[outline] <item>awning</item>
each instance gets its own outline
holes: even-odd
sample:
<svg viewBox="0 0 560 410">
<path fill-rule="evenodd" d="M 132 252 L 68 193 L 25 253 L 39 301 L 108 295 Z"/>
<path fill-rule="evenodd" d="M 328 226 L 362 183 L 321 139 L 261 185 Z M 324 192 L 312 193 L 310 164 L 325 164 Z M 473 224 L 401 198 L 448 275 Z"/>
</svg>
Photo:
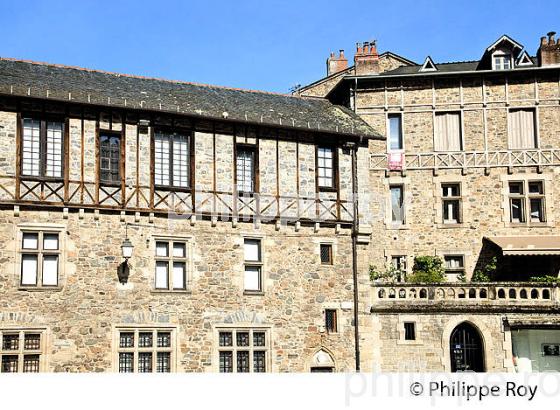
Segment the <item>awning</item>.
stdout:
<svg viewBox="0 0 560 410">
<path fill-rule="evenodd" d="M 517 236 L 487 237 L 487 239 L 501 248 L 504 256 L 513 255 L 560 255 L 560 236 L 545 235 L 533 236 Z"/>
</svg>

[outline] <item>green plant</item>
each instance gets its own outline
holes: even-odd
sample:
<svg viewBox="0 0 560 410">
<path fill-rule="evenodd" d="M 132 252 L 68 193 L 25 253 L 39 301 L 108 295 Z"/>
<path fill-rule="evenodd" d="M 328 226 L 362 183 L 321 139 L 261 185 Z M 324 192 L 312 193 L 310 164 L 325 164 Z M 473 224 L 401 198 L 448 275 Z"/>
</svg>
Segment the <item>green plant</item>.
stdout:
<svg viewBox="0 0 560 410">
<path fill-rule="evenodd" d="M 495 278 L 495 274 L 497 269 L 497 258 L 492 256 L 492 259 L 481 268 L 483 269 L 475 270 L 471 279 L 472 282 L 491 282 Z"/>
<path fill-rule="evenodd" d="M 475 270 L 473 274 L 471 280 L 473 282 L 489 282 L 491 281 L 490 276 L 483 271 L 481 270 Z"/>
<path fill-rule="evenodd" d="M 407 282 L 416 283 L 433 283 L 444 282 L 445 278 L 445 272 L 442 259 L 436 256 L 419 256 L 414 259 L 413 274 L 407 277 Z"/>
<path fill-rule="evenodd" d="M 406 276 L 406 272 L 396 268 L 393 264 L 388 264 L 383 270 L 379 270 L 376 266 L 372 265 L 370 266 L 369 271 L 370 280 L 373 282 L 379 282 L 377 281 L 386 282 L 398 282 Z"/>
<path fill-rule="evenodd" d="M 541 275 L 537 276 L 533 276 L 528 279 L 532 282 L 547 283 L 556 283 L 560 282 L 560 278 L 556 276 L 550 275 Z"/>
</svg>

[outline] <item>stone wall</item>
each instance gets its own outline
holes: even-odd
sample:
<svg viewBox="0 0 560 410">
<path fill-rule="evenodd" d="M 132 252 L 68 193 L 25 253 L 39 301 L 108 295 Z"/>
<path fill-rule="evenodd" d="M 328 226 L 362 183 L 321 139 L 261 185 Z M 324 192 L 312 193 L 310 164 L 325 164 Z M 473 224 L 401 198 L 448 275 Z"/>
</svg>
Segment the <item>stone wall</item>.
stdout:
<svg viewBox="0 0 560 410">
<path fill-rule="evenodd" d="M 350 231 L 346 229 L 322 228 L 302 227 L 296 232 L 293 226 L 277 229 L 272 223 L 263 225 L 220 223 L 213 227 L 210 221 L 171 220 L 161 217 L 142 217 L 135 222 L 134 216 L 111 213 L 43 211 L 23 210 L 15 217 L 13 209 L 0 211 L 0 329 L 27 328 L 45 329 L 47 336 L 44 371 L 115 371 L 115 326 L 166 326 L 176 330 L 176 371 L 217 371 L 215 328 L 221 326 L 269 326 L 271 334 L 270 370 L 277 372 L 307 371 L 312 355 L 322 348 L 332 354 L 338 371 L 351 371 L 354 367 L 354 351 L 352 317 L 352 272 Z M 61 226 L 64 260 L 59 289 L 25 290 L 19 287 L 18 228 L 23 224 L 45 227 Z M 185 238 L 190 242 L 190 278 L 187 292 L 154 292 L 154 239 L 157 235 Z M 262 295 L 248 295 L 243 293 L 243 236 L 262 238 L 263 251 L 264 291 Z M 117 266 L 121 263 L 120 246 L 125 236 L 125 221 L 129 222 L 128 235 L 134 246 L 129 281 L 123 286 L 117 280 Z M 338 309 L 339 333 L 327 334 L 324 328 L 324 308 Z M 319 246 L 324 240 L 333 245 L 335 263 L 331 265 L 320 265 Z M 365 275 L 359 279 L 363 284 L 368 280 Z M 361 266 L 361 272 L 367 272 L 367 267 Z"/>
<path fill-rule="evenodd" d="M 372 224 L 374 241 L 369 250 L 371 264 L 381 268 L 393 255 L 407 255 L 409 271 L 415 255 L 464 254 L 467 277 L 479 267 L 484 236 L 533 235 L 560 235 L 555 223 L 560 216 L 556 204 L 559 199 L 557 177 L 559 170 L 556 166 L 475 167 L 451 169 L 437 169 L 429 162 L 420 169 L 391 172 L 371 169 L 368 182 L 372 199 L 368 202 L 370 215 L 378 221 Z M 548 72 L 529 76 L 511 75 L 507 81 L 497 74 L 482 81 L 478 78 L 419 80 L 401 80 L 404 92 L 400 93 L 401 81 L 387 81 L 387 92 L 383 82 L 373 83 L 358 93 L 357 112 L 380 133 L 387 136 L 387 113 L 402 113 L 404 148 L 405 155 L 434 152 L 434 135 L 433 118 L 435 111 L 452 110 L 461 112 L 464 152 L 508 152 L 508 135 L 507 112 L 511 107 L 533 107 L 536 111 L 538 131 L 538 147 L 544 149 L 559 149 L 558 142 L 553 139 L 560 134 L 560 92 L 557 73 Z M 543 180 L 546 196 L 546 223 L 513 225 L 509 221 L 508 181 Z M 460 183 L 462 194 L 462 224 L 444 225 L 442 219 L 441 183 Z M 406 224 L 399 226 L 390 223 L 390 208 L 389 187 L 393 184 L 404 185 Z M 370 154 L 374 155 L 387 153 L 387 144 L 383 141 L 370 141 Z"/>
</svg>

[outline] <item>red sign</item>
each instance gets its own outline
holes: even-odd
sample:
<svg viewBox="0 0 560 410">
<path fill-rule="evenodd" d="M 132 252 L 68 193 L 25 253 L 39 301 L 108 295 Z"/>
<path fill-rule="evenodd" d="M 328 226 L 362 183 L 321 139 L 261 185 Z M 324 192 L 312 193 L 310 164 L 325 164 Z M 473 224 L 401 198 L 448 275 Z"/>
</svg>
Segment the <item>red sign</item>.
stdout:
<svg viewBox="0 0 560 410">
<path fill-rule="evenodd" d="M 391 170 L 402 170 L 404 166 L 404 154 L 400 152 L 396 153 L 389 153 L 388 156 L 388 169 Z"/>
</svg>

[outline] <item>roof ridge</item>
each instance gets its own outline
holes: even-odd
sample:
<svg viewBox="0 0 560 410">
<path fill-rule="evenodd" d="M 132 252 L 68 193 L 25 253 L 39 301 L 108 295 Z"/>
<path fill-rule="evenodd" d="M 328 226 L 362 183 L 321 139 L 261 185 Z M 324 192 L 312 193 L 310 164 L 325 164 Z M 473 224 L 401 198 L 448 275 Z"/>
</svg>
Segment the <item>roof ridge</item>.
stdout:
<svg viewBox="0 0 560 410">
<path fill-rule="evenodd" d="M 299 99 L 307 99 L 308 97 L 276 92 L 248 89 L 217 85 L 202 83 L 191 82 L 180 80 L 174 80 L 158 77 L 153 77 L 122 73 L 90 68 L 45 62 L 23 59 L 4 57 L 0 57 L 0 61 L 8 61 L 39 65 L 67 69 L 72 69 L 87 72 L 97 73 L 122 77 L 149 80 L 188 85 L 227 90 L 279 96 L 288 97 Z"/>
</svg>

